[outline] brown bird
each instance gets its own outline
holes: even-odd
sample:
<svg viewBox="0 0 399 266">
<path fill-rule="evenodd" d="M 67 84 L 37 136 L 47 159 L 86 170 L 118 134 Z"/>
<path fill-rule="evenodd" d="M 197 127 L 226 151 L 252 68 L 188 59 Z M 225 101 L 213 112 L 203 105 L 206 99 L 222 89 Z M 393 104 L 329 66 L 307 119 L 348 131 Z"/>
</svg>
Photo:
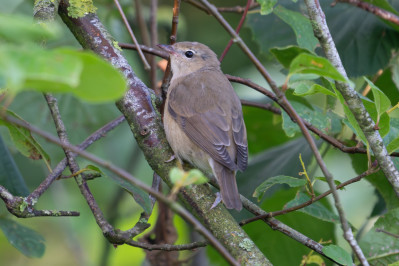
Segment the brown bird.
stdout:
<svg viewBox="0 0 399 266">
<path fill-rule="evenodd" d="M 164 125 L 167 139 L 178 159 L 186 161 L 207 173 L 213 173 L 219 183 L 222 199 L 227 208 L 241 210 L 242 206 L 235 178 L 236 170 L 244 171 L 247 167 L 248 155 L 247 135 L 243 117 L 241 103 L 231 84 L 222 72 L 216 55 L 210 48 L 203 44 L 195 42 L 180 42 L 173 45 L 157 45 L 170 54 L 171 69 L 173 74 L 167 94 L 164 112 Z"/>
</svg>

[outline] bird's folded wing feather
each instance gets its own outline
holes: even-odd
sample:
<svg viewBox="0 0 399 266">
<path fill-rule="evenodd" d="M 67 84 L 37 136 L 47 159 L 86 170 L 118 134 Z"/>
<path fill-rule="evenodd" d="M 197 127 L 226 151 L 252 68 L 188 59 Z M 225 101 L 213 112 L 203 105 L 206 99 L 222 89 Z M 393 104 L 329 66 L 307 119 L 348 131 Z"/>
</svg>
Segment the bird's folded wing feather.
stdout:
<svg viewBox="0 0 399 266">
<path fill-rule="evenodd" d="M 179 81 L 169 95 L 168 104 L 168 110 L 172 116 L 189 138 L 206 152 L 216 161 L 232 170 L 244 170 L 247 165 L 248 155 L 245 125 L 243 121 L 240 102 L 229 82 L 224 76 L 220 77 L 221 72 L 209 71 L 205 73 L 194 73 Z M 233 145 L 233 140 L 237 149 L 237 162 L 229 155 L 226 147 Z M 213 82 L 211 86 L 210 80 L 218 82 Z M 227 98 L 226 93 L 231 94 Z"/>
</svg>

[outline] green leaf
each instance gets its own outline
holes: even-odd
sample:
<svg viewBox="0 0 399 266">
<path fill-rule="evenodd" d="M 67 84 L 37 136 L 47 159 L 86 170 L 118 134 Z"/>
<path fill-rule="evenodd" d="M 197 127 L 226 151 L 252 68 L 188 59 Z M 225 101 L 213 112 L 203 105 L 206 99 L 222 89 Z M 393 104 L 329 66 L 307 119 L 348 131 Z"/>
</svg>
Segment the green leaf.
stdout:
<svg viewBox="0 0 399 266">
<path fill-rule="evenodd" d="M 386 148 L 387 148 L 388 154 L 390 154 L 395 151 L 399 148 L 399 136 L 393 140 L 388 144 Z"/>
<path fill-rule="evenodd" d="M 364 78 L 371 88 L 372 92 L 373 92 L 374 100 L 376 107 L 377 112 L 379 117 L 390 108 L 391 104 L 391 103 L 388 97 L 376 86 L 369 80 L 365 77 Z"/>
<path fill-rule="evenodd" d="M 291 63 L 289 71 L 291 75 L 295 73 L 314 74 L 325 77 L 328 77 L 340 81 L 346 82 L 346 80 L 326 58 L 304 53 L 302 53 L 295 58 Z"/>
<path fill-rule="evenodd" d="M 399 32 L 387 25 L 375 15 L 353 6 L 341 5 L 330 6 L 331 1 L 320 1 L 320 7 L 324 12 L 332 36 L 349 77 L 356 77 L 366 75 L 373 75 L 380 69 L 385 69 L 387 64 L 392 57 L 392 51 L 396 51 L 399 47 Z M 254 13 L 251 13 L 247 15 L 246 26 L 252 30 L 254 39 L 257 43 L 263 53 L 267 53 L 272 47 L 279 47 L 296 44 L 296 37 L 291 28 L 273 14 L 266 16 Z M 280 2 L 287 8 L 299 12 L 303 12 L 303 6 L 289 1 Z M 398 10 L 399 5 L 399 1 L 391 1 L 391 5 Z M 346 25 L 341 24 L 344 20 Z"/>
<path fill-rule="evenodd" d="M 171 170 L 169 175 L 172 183 L 176 185 L 177 183 L 181 186 L 187 186 L 193 184 L 198 185 L 203 184 L 208 182 L 208 180 L 200 170 L 196 169 L 191 169 L 190 171 L 186 172 L 183 170 L 177 167 L 173 167 Z"/>
<path fill-rule="evenodd" d="M 80 78 L 83 68 L 83 64 L 79 58 L 64 54 L 56 50 L 52 51 L 48 51 L 36 46 L 32 45 L 29 47 L 7 46 L 0 46 L 0 76 L 5 78 L 7 88 L 15 93 L 23 89 L 34 89 L 45 92 L 69 92 L 77 87 L 80 82 Z"/>
<path fill-rule="evenodd" d="M 274 5 L 276 5 L 277 1 L 278 0 L 256 0 L 260 5 L 261 6 L 261 10 L 260 10 L 261 15 L 265 15 L 270 14 L 273 10 Z"/>
<path fill-rule="evenodd" d="M 43 256 L 45 250 L 44 239 L 42 236 L 33 230 L 24 226 L 23 226 L 12 220 L 0 218 L 0 227 L 6 237 L 11 244 L 27 257 L 34 257 L 39 258 Z"/>
<path fill-rule="evenodd" d="M 347 106 L 343 97 L 339 91 L 334 88 L 336 94 L 343 107 L 344 112 L 348 120 L 349 124 L 356 135 L 365 143 L 367 143 L 367 140 L 365 136 L 353 114 L 350 110 L 348 106 Z"/>
<path fill-rule="evenodd" d="M 399 235 L 399 228 L 397 225 L 399 218 L 399 209 L 397 208 L 389 211 L 378 219 L 373 228 L 363 237 L 359 243 L 360 247 L 363 251 L 367 259 L 371 265 L 385 265 L 396 262 L 399 254 L 399 241 L 394 237 L 388 234 Z"/>
<path fill-rule="evenodd" d="M 389 133 L 390 127 L 390 119 L 389 115 L 385 112 L 381 115 L 378 126 L 379 128 L 379 132 L 382 138 L 383 138 Z"/>
<path fill-rule="evenodd" d="M 91 102 L 97 103 L 116 100 L 122 97 L 127 87 L 126 82 L 122 74 L 110 64 L 94 54 L 90 52 L 84 52 L 66 48 L 49 51 L 36 47 L 23 48 L 10 46 L 0 46 L 0 80 L 5 80 L 5 86 L 15 93 L 21 90 L 38 90 L 44 92 L 69 92 L 82 99 Z"/>
<path fill-rule="evenodd" d="M 302 154 L 302 159 L 305 165 L 308 165 L 313 157 L 313 154 L 307 142 L 303 137 L 299 137 L 299 138 L 291 140 L 278 146 L 269 148 L 263 152 L 256 155 L 250 161 L 247 169 L 243 172 L 237 172 L 237 183 L 240 193 L 248 198 L 252 197 L 255 188 L 259 186 L 262 182 L 266 181 L 268 177 L 281 175 L 290 176 L 297 176 L 299 171 L 303 171 L 300 161 L 298 159 L 299 154 Z M 271 195 L 278 190 L 284 185 L 276 185 L 267 190 L 266 197 Z M 316 142 L 319 148 L 322 142 L 322 141 L 318 140 Z"/>
<path fill-rule="evenodd" d="M 342 248 L 338 246 L 334 245 L 327 245 L 329 246 L 324 246 L 322 250 L 327 256 L 333 259 L 337 262 L 343 265 L 353 265 L 353 261 L 352 260 L 351 255 Z"/>
<path fill-rule="evenodd" d="M 312 53 L 308 50 L 297 46 L 291 46 L 288 46 L 280 48 L 279 47 L 275 48 L 271 48 L 270 51 L 275 57 L 284 67 L 288 69 L 293 59 L 302 53 L 306 53 L 310 54 Z"/>
<path fill-rule="evenodd" d="M 118 185 L 122 187 L 133 196 L 134 200 L 142 207 L 145 213 L 150 214 L 151 214 L 152 210 L 152 204 L 148 194 L 146 192 L 127 181 L 122 179 L 119 177 L 112 175 L 111 174 L 111 179 L 117 183 Z"/>
<path fill-rule="evenodd" d="M 79 58 L 83 64 L 83 68 L 80 79 L 80 82 L 76 89 L 72 91 L 75 95 L 86 101 L 97 103 L 116 100 L 123 96 L 127 88 L 127 84 L 125 79 L 121 73 L 109 63 L 97 56 L 91 52 L 85 52 L 63 49 L 59 51 L 63 54 L 73 57 Z"/>
<path fill-rule="evenodd" d="M 322 86 L 318 84 L 314 84 L 311 86 L 310 87 L 305 84 L 303 84 L 303 86 L 296 87 L 294 91 L 294 95 L 301 96 L 313 95 L 314 94 L 320 93 L 331 96 L 336 97 L 335 93 Z"/>
<path fill-rule="evenodd" d="M 31 134 L 31 132 L 27 129 L 10 123 L 4 120 L 2 120 L 0 116 L 0 126 L 2 125 L 7 127 L 11 136 L 11 138 L 16 147 L 23 155 L 34 160 L 43 159 L 48 167 L 50 164 L 50 158 L 48 154 L 44 150 L 41 146 Z M 7 109 L 6 114 L 15 118 L 23 122 L 23 123 L 27 123 L 23 119 L 13 112 Z"/>
<path fill-rule="evenodd" d="M 208 180 L 205 176 L 200 170 L 196 169 L 191 169 L 188 173 L 187 178 L 187 182 L 191 184 L 199 185 L 204 184 L 208 182 Z"/>
<path fill-rule="evenodd" d="M 185 173 L 184 170 L 181 169 L 177 167 L 174 167 L 170 170 L 169 175 L 169 176 L 171 180 L 172 184 L 176 184 L 182 179 L 183 179 Z"/>
<path fill-rule="evenodd" d="M 25 182 L 17 166 L 16 165 L 14 160 L 3 141 L 3 140 L 0 134 L 0 185 L 4 186 L 9 192 L 16 196 L 25 196 L 29 195 L 29 191 Z"/>
<path fill-rule="evenodd" d="M 257 197 L 259 202 L 261 200 L 268 189 L 277 184 L 286 184 L 291 187 L 296 187 L 303 186 L 308 182 L 304 179 L 301 179 L 288 176 L 279 175 L 279 176 L 270 177 L 254 190 L 253 197 Z"/>
<path fill-rule="evenodd" d="M 292 100 L 291 104 L 301 118 L 310 123 L 323 132 L 327 134 L 334 133 L 341 130 L 340 123 L 340 118 L 336 115 L 331 112 L 326 113 L 317 106 L 310 107 L 305 103 Z M 282 109 L 283 128 L 287 136 L 292 138 L 295 134 L 300 132 L 300 129 L 298 125 L 292 121 L 290 117 Z M 338 127 L 336 129 L 333 125 Z"/>
<path fill-rule="evenodd" d="M 313 179 L 318 180 L 328 183 L 327 182 L 327 181 L 325 177 L 316 177 Z M 342 183 L 338 180 L 334 180 L 335 185 L 337 186 L 341 184 Z M 343 187 L 339 190 L 341 190 L 345 189 L 345 187 Z"/>
<path fill-rule="evenodd" d="M 302 244 L 288 237 L 282 236 L 280 232 L 267 226 L 262 226 L 260 222 L 255 222 L 246 225 L 243 227 L 250 239 L 254 241 L 257 246 L 270 261 L 272 265 L 278 266 L 282 265 L 286 266 L 299 265 L 304 255 L 309 254 L 309 248 Z M 311 239 L 324 240 L 331 240 L 335 243 L 335 224 L 321 221 L 310 216 L 299 212 L 292 212 L 285 215 L 278 216 L 278 220 L 305 235 Z M 260 207 L 267 210 L 281 210 L 284 203 L 291 199 L 295 196 L 295 191 L 291 189 L 289 190 L 279 190 L 264 202 Z M 222 257 L 216 262 L 216 256 L 220 257 L 220 253 L 214 251 L 210 259 L 210 265 L 227 265 Z M 333 265 L 326 261 L 327 266 Z M 299 161 L 297 155 L 295 160 Z M 208 245 L 207 250 L 211 249 Z M 282 255 L 282 248 L 284 251 Z M 308 264 L 308 265 L 315 266 L 315 265 Z"/>
<path fill-rule="evenodd" d="M 321 220 L 329 222 L 338 223 L 339 223 L 339 217 L 326 208 L 326 207 L 319 202 L 317 201 L 306 207 L 296 210 L 305 213 Z M 299 205 L 310 200 L 310 197 L 306 194 L 302 192 L 299 191 L 294 199 L 287 203 L 284 208 L 286 209 L 292 207 Z"/>
<path fill-rule="evenodd" d="M 318 43 L 318 40 L 315 38 L 311 24 L 308 18 L 307 18 L 300 13 L 295 11 L 289 10 L 280 5 L 274 8 L 274 14 L 278 16 L 282 20 L 290 26 L 295 33 L 297 42 L 300 47 L 313 51 Z"/>
<path fill-rule="evenodd" d="M 39 42 L 44 40 L 42 39 L 53 39 L 59 35 L 60 31 L 60 27 L 55 23 L 51 23 L 44 25 L 39 24 L 34 22 L 32 16 L 25 16 L 13 14 L 6 14 L 0 13 L 0 40 L 15 43 L 22 44 L 26 44 L 26 42 Z"/>
<path fill-rule="evenodd" d="M 286 137 L 280 123 L 275 121 L 277 119 L 281 120 L 281 117 L 273 114 L 269 111 L 253 107 L 243 106 L 243 115 L 247 130 L 247 134 L 248 144 L 251 147 L 249 151 L 251 155 L 256 154 L 265 150 L 273 146 L 276 146 L 285 142 L 290 138 Z M 268 141 L 262 141 L 267 137 Z"/>
</svg>

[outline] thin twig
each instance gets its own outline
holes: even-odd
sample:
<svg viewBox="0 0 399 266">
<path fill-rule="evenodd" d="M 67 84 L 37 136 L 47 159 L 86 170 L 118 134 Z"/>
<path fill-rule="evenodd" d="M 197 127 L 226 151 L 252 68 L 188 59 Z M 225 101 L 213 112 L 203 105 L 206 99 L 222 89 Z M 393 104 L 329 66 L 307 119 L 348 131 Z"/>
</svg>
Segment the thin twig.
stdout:
<svg viewBox="0 0 399 266">
<path fill-rule="evenodd" d="M 107 161 L 103 160 L 96 156 L 83 150 L 78 147 L 68 144 L 62 142 L 53 136 L 33 126 L 23 122 L 10 116 L 4 116 L 3 119 L 8 122 L 22 127 L 42 137 L 48 141 L 58 145 L 66 149 L 78 154 L 84 158 L 93 162 L 100 166 L 105 168 L 137 187 L 155 196 L 159 200 L 165 202 L 170 208 L 192 224 L 193 224 L 196 229 L 224 256 L 227 261 L 233 265 L 240 265 L 230 254 L 220 242 L 189 212 L 176 202 L 163 195 L 162 193 L 155 191 L 150 187 L 141 181 L 134 177 L 124 170 Z M 133 242 L 128 242 L 126 238 L 122 238 L 123 242 L 129 244 Z M 113 233 L 106 231 L 102 231 L 106 234 Z M 101 229 L 105 225 L 100 225 Z"/>
<path fill-rule="evenodd" d="M 316 197 L 298 205 L 285 209 L 279 211 L 271 212 L 267 213 L 267 214 L 254 217 L 244 220 L 239 223 L 242 226 L 257 220 L 266 218 L 270 217 L 274 217 L 285 214 L 291 212 L 292 212 L 310 205 L 315 202 L 327 196 L 333 192 L 329 190 L 325 192 Z M 370 169 L 351 179 L 336 186 L 336 189 L 340 189 L 348 185 L 359 181 L 365 177 L 372 174 L 376 172 L 376 169 Z"/>
<path fill-rule="evenodd" d="M 341 2 L 342 3 L 348 3 L 354 6 L 356 6 L 377 16 L 383 19 L 393 23 L 397 25 L 399 25 L 399 16 L 398 16 L 393 13 L 373 5 L 370 3 L 365 2 L 360 0 L 335 0 L 335 1 L 332 5 L 333 7 L 337 3 Z"/>
<path fill-rule="evenodd" d="M 252 2 L 252 0 L 247 0 L 247 4 L 244 11 L 239 23 L 236 29 L 236 33 L 238 34 L 241 29 L 242 26 L 245 20 L 247 14 Z M 232 38 L 231 38 L 228 44 L 225 49 L 222 53 L 219 59 L 220 62 L 222 62 L 225 56 L 229 50 L 233 43 L 234 39 Z"/>
<path fill-rule="evenodd" d="M 15 216 L 19 218 L 24 218 L 41 217 L 46 216 L 50 217 L 67 216 L 79 216 L 81 213 L 74 211 L 63 211 L 41 210 L 36 210 L 26 202 L 26 198 L 21 197 L 12 195 L 6 188 L 0 185 L 0 197 L 4 202 L 9 212 Z"/>
<path fill-rule="evenodd" d="M 180 8 L 181 0 L 174 0 L 173 12 L 172 23 L 172 28 L 170 38 L 170 44 L 174 44 L 177 40 L 177 31 L 179 19 Z"/>
<path fill-rule="evenodd" d="M 150 25 L 151 47 L 156 47 L 154 46 L 158 44 L 158 33 L 157 20 L 158 0 L 151 0 Z M 162 92 L 160 87 L 158 87 L 157 82 L 157 72 L 155 56 L 151 56 L 150 62 L 151 66 L 151 82 L 152 88 L 155 92 L 156 95 L 161 96 Z"/>
<path fill-rule="evenodd" d="M 119 2 L 118 0 L 114 0 L 115 5 L 116 5 L 124 23 L 133 41 L 136 46 L 140 47 L 134 34 L 132 28 L 131 28 L 129 23 Z M 139 47 L 138 50 L 137 50 L 142 61 L 144 65 L 144 69 L 146 70 L 150 70 L 151 68 L 146 59 L 143 53 Z"/>
</svg>

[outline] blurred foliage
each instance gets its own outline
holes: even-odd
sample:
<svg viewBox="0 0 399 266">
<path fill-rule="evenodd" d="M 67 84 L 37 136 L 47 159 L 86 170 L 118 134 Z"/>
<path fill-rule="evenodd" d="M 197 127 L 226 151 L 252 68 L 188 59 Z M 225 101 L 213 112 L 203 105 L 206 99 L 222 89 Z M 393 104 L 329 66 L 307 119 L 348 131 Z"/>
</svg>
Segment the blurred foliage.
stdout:
<svg viewBox="0 0 399 266">
<path fill-rule="evenodd" d="M 352 147 L 365 139 L 342 97 L 335 89 L 334 80 L 345 80 L 334 67 L 325 59 L 308 21 L 303 1 L 281 0 L 261 0 L 263 11 L 250 11 L 240 35 L 254 53 L 270 71 L 277 84 L 286 86 L 286 93 L 295 110 L 307 121 L 325 133 Z M 5 265 L 145 265 L 145 256 L 142 250 L 124 245 L 114 248 L 105 241 L 84 199 L 80 195 L 73 180 L 62 180 L 54 183 L 37 204 L 38 209 L 76 210 L 82 212 L 80 217 L 15 220 L 0 203 L 0 227 L 4 234 L 0 234 L 0 262 Z M 373 120 L 378 123 L 386 145 L 393 151 L 399 147 L 399 111 L 390 108 L 399 101 L 399 39 L 398 26 L 380 19 L 372 14 L 346 4 L 331 6 L 329 1 L 320 1 L 331 32 L 351 81 L 361 94 L 367 86 L 371 89 L 362 99 Z M 300 135 L 299 128 L 284 111 L 281 116 L 265 110 L 244 106 L 243 111 L 247 129 L 250 155 L 249 168 L 243 173 L 238 173 L 237 180 L 240 192 L 268 211 L 277 211 L 310 199 L 302 178 L 299 182 L 303 185 L 288 185 L 280 180 L 276 182 L 270 177 L 283 176 L 301 178 L 300 173 L 303 169 L 298 158 L 300 153 L 311 180 L 320 178 L 308 143 Z M 18 88 L 25 87 L 26 76 L 30 78 L 29 86 L 39 83 L 46 88 L 54 87 L 54 83 L 72 86 L 77 83 L 79 78 L 110 77 L 112 70 L 101 68 L 102 62 L 86 54 L 70 50 L 81 48 L 66 27 L 57 19 L 58 27 L 43 32 L 36 25 L 26 26 L 26 19 L 9 15 L 1 15 L 0 38 L 17 45 L 0 50 L 4 56 L 0 57 L 0 88 L 12 81 L 17 81 Z M 361 191 L 356 183 L 339 192 L 356 236 L 368 257 L 376 264 L 395 262 L 395 239 L 377 228 L 398 235 L 394 222 L 398 220 L 397 210 L 399 202 L 391 186 L 382 173 L 378 172 L 366 178 L 368 189 Z M 127 230 L 136 223 L 143 208 L 150 212 L 148 195 L 118 181 L 108 171 L 104 171 L 103 177 L 90 181 L 89 185 L 102 210 L 118 229 Z M 120 115 L 111 100 L 118 97 L 107 95 L 106 103 L 96 104 L 86 102 L 94 92 L 88 91 L 86 96 L 56 93 L 61 114 L 66 125 L 71 143 L 78 144 L 98 128 Z M 43 162 L 30 160 L 15 143 L 15 138 L 4 126 L 0 128 L 0 183 L 16 195 L 25 195 L 39 185 L 48 172 Z M 306 208 L 277 217 L 283 222 L 316 241 L 330 241 L 333 256 L 346 258 L 351 251 L 342 240 L 342 235 L 334 232 L 339 228 L 331 196 Z M 152 172 L 135 143 L 128 126 L 124 123 L 87 150 L 127 170 L 148 184 L 152 181 Z M 331 262 L 313 253 L 306 247 L 258 221 L 243 227 L 274 265 L 299 265 L 305 256 L 312 256 L 315 261 L 323 260 L 329 266 Z M 223 51 L 230 37 L 213 17 L 182 0 L 178 39 L 206 43 L 219 55 Z M 52 134 L 56 134 L 47 105 L 42 95 L 36 91 L 23 91 L 8 100 L 9 108 L 24 120 Z M 367 156 L 363 154 L 343 155 L 338 151 L 333 152 L 318 140 L 317 144 L 321 149 L 330 171 L 342 182 L 367 170 Z M 233 45 L 221 65 L 223 72 L 249 79 L 266 87 L 265 83 L 249 60 L 237 45 Z M 100 19 L 118 42 L 132 42 L 111 0 L 100 0 L 95 2 Z M 159 43 L 167 43 L 171 29 L 172 11 L 171 1 L 160 0 L 158 10 Z M 20 0 L 1 0 L 0 7 L 2 13 L 31 15 L 33 3 Z M 62 149 L 35 137 L 34 146 L 41 147 L 50 158 L 52 167 L 64 157 Z M 138 39 L 142 42 L 134 1 L 122 0 L 121 4 Z M 124 51 L 125 55 L 139 77 L 148 85 L 149 77 L 134 51 Z M 174 218 L 179 237 L 177 244 L 192 242 L 190 227 L 179 217 Z M 261 103 L 272 103 L 263 96 L 234 84 L 241 98 Z M 224 260 L 209 246 L 206 257 L 200 257 L 201 265 L 224 265 Z M 73 55 L 59 65 L 51 61 L 52 56 L 66 46 Z M 396 14 L 399 7 L 398 1 L 369 1 Z M 233 27 L 238 24 L 241 14 L 226 13 L 222 14 Z M 84 86 L 95 90 L 104 85 L 105 80 L 98 78 L 97 82 L 85 81 Z M 141 1 L 143 18 L 149 21 L 150 9 L 148 1 Z M 120 196 L 120 185 L 135 195 L 138 204 L 130 197 Z M 252 216 L 247 211 L 232 212 L 238 221 Z M 317 195 L 328 189 L 317 180 L 314 187 Z M 246 1 L 235 0 L 227 3 L 232 6 L 245 5 Z M 157 210 L 156 206 L 148 223 L 155 225 Z M 182 260 L 190 257 L 193 252 L 186 251 L 179 254 Z M 34 63 L 44 59 L 47 67 L 40 69 Z M 359 202 L 370 204 L 356 209 L 353 197 Z M 226 6 L 226 1 L 218 0 L 211 2 L 218 6 Z M 36 45 L 42 38 L 46 38 L 45 48 Z M 28 68 L 18 74 L 15 70 L 17 65 Z M 107 83 L 112 86 L 121 81 L 116 77 Z M 260 202 L 251 196 L 258 189 Z M 21 47 L 20 61 L 6 61 L 17 57 Z M 392 243 L 383 255 L 381 251 L 387 243 Z M 43 257 L 39 260 L 23 256 L 17 249 L 27 256 Z M 91 163 L 78 158 L 80 166 Z M 263 183 L 272 184 L 271 188 L 258 187 Z M 82 75 L 85 65 L 93 67 Z M 399 167 L 399 159 L 394 158 L 395 166 Z M 5 242 L 12 242 L 16 249 Z M 36 60 L 22 60 L 29 57 Z M 163 77 L 159 71 L 158 80 Z M 48 76 L 33 75 L 37 73 Z"/>
</svg>

